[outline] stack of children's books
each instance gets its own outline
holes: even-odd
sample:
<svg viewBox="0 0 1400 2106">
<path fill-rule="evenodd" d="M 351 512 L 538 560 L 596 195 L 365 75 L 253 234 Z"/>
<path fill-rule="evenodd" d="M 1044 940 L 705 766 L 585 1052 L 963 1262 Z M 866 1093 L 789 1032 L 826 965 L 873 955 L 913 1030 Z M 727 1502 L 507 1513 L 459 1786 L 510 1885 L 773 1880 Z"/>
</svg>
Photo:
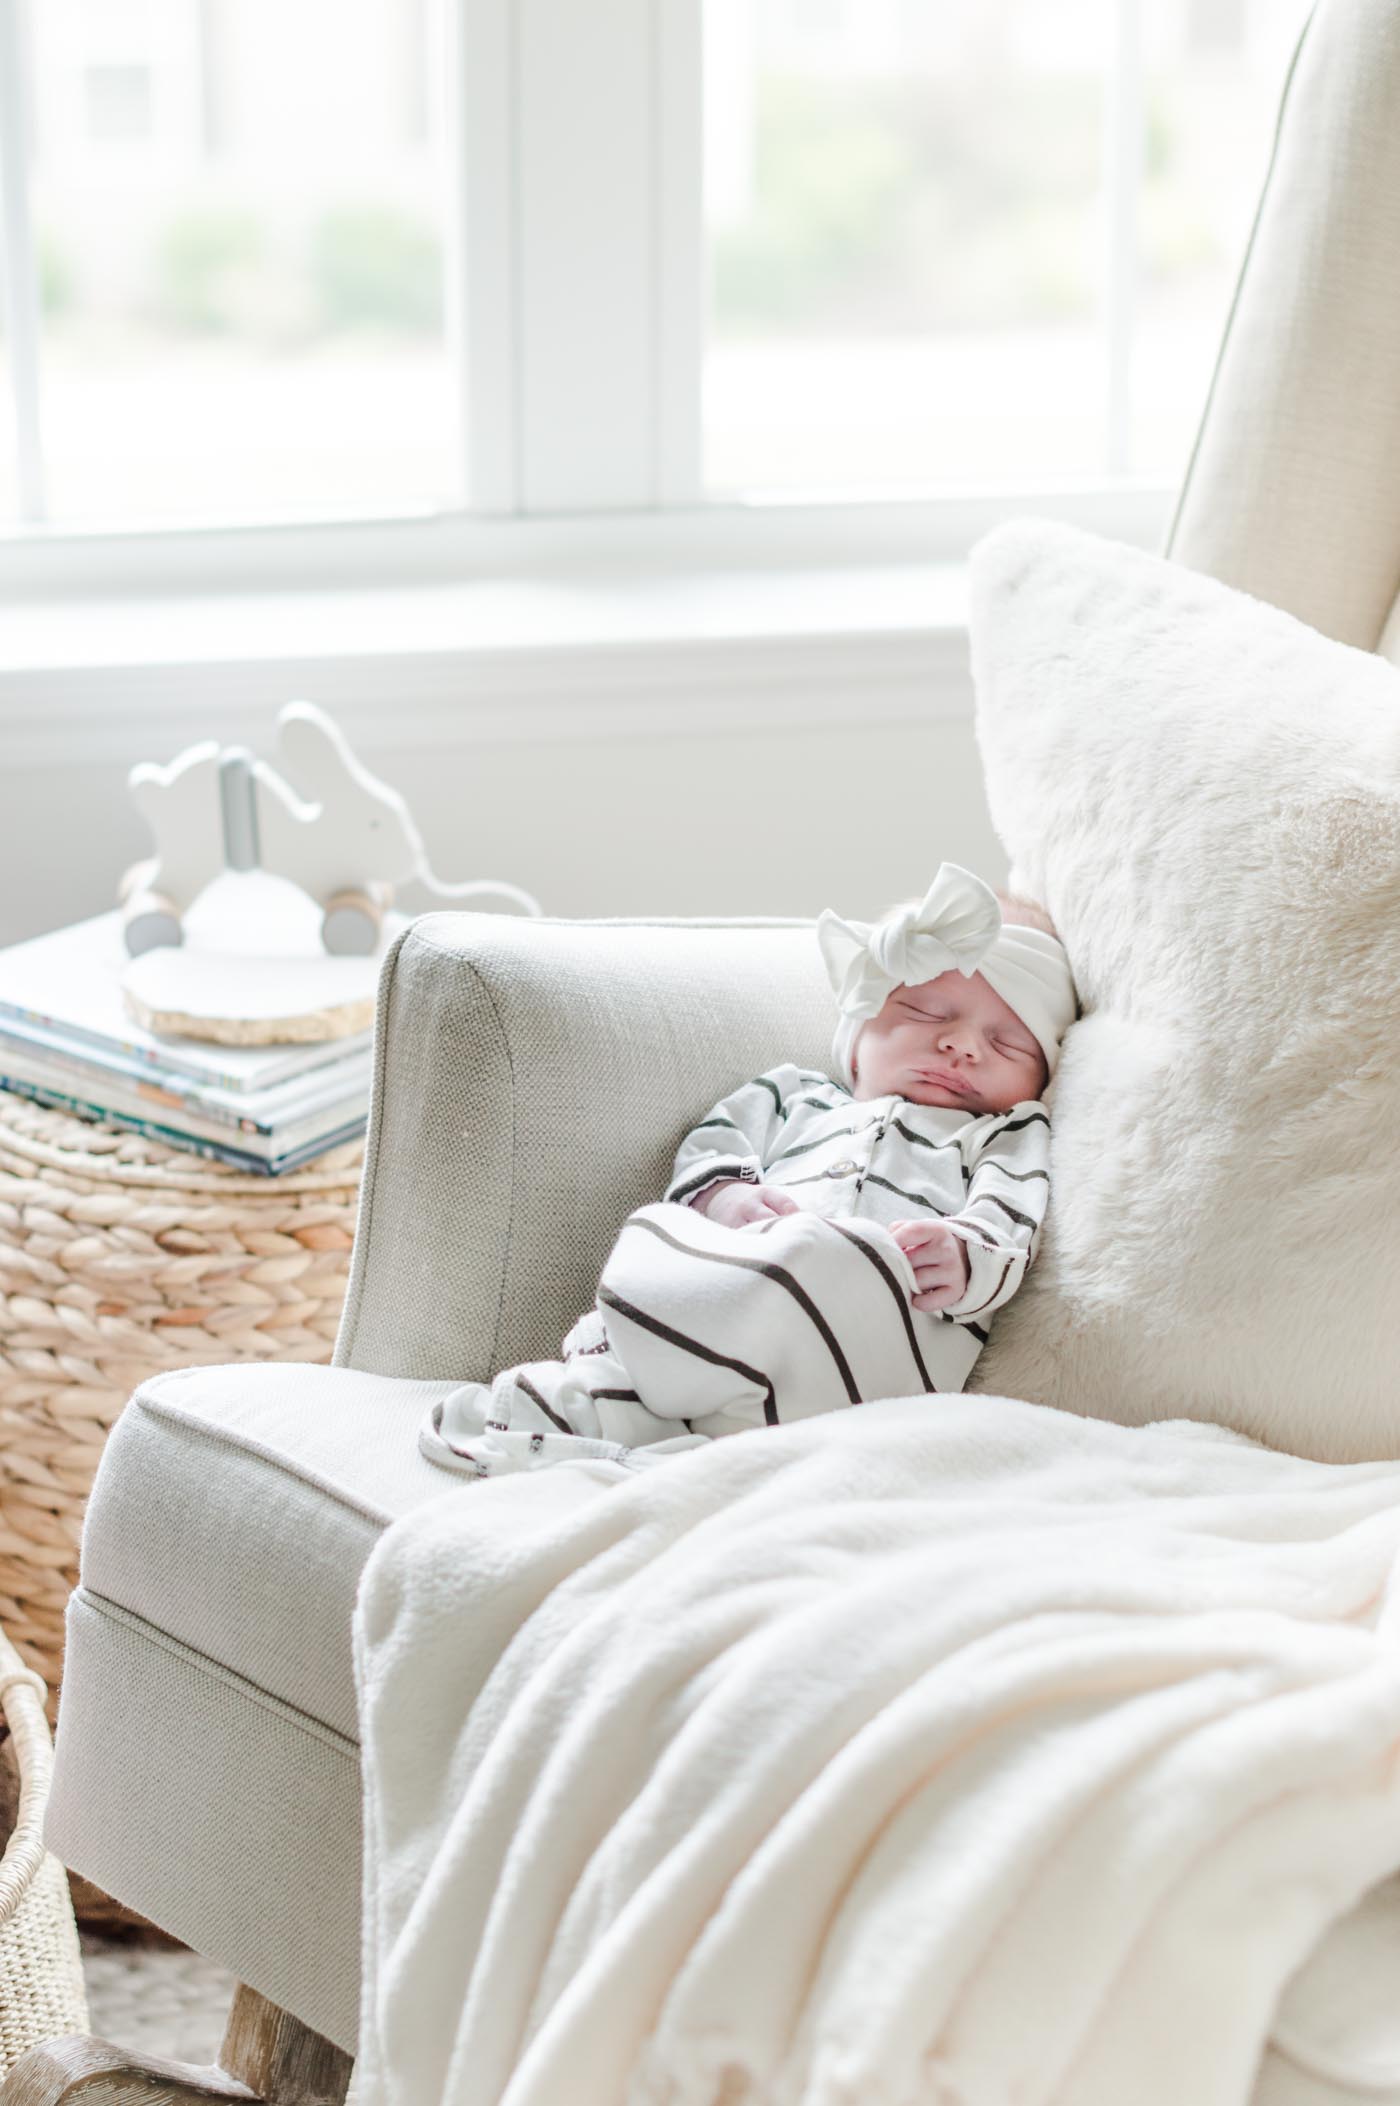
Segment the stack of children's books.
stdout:
<svg viewBox="0 0 1400 2106">
<path fill-rule="evenodd" d="M 365 1131 L 370 1091 L 373 1026 L 307 1043 L 222 1044 L 146 1030 L 122 995 L 127 966 L 120 913 L 112 912 L 0 950 L 0 1087 L 84 1117 L 105 1120 L 243 1171 L 271 1176 L 297 1168 Z M 380 960 L 359 959 L 369 1008 Z"/>
</svg>

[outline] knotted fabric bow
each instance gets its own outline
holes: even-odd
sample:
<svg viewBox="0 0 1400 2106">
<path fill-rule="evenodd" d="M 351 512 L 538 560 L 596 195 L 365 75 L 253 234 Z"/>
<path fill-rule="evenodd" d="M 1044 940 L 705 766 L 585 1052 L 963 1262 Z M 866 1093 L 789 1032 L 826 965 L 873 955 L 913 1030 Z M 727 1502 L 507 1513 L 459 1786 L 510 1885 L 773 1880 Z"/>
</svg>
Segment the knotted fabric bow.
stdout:
<svg viewBox="0 0 1400 2106">
<path fill-rule="evenodd" d="M 1037 928 L 1004 923 L 995 894 L 984 881 L 954 863 L 942 863 L 921 903 L 901 909 L 874 925 L 844 920 L 829 909 L 817 919 L 817 940 L 842 1015 L 833 1045 L 840 1075 L 849 1087 L 853 1082 L 851 1057 L 860 1028 L 880 1011 L 892 990 L 901 985 L 917 986 L 953 969 L 969 977 L 977 971 L 1024 1021 L 1044 1051 L 1050 1073 L 1055 1072 L 1060 1040 L 1076 1012 L 1076 999 L 1067 957 L 1059 939 Z"/>
</svg>

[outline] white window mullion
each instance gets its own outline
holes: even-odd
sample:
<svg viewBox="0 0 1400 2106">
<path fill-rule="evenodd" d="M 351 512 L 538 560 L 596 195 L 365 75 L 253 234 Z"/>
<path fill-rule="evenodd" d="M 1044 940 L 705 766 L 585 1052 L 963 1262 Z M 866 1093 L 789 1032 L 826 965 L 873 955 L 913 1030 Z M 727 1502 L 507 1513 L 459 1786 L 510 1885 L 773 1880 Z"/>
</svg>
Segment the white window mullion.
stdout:
<svg viewBox="0 0 1400 2106">
<path fill-rule="evenodd" d="M 445 161 L 448 177 L 445 268 L 448 341 L 457 376 L 459 411 L 459 463 L 463 499 L 472 509 L 488 514 L 513 514 L 521 503 L 520 350 L 518 277 L 519 227 L 517 164 L 518 62 L 515 0 L 447 0 L 444 13 Z"/>
<path fill-rule="evenodd" d="M 651 0 L 518 0 L 522 507 L 532 513 L 634 509 L 651 503 L 655 395 L 650 298 L 653 205 L 650 112 L 653 89 Z"/>
<path fill-rule="evenodd" d="M 1105 465 L 1111 475 L 1122 475 L 1130 470 L 1132 449 L 1132 366 L 1136 323 L 1140 202 L 1144 142 L 1141 33 L 1141 0 L 1111 0 L 1112 30 L 1107 78 L 1104 137 L 1105 222 L 1104 271 L 1104 336 L 1106 379 L 1105 426 Z"/>
<path fill-rule="evenodd" d="M 705 316 L 705 242 L 703 196 L 703 0 L 654 0 L 655 93 L 652 132 L 655 163 L 654 278 L 656 417 L 654 502 L 664 507 L 689 506 L 703 500 L 702 405 Z"/>
<path fill-rule="evenodd" d="M 27 70 L 23 62 L 18 0 L 0 0 L 0 300 L 3 304 L 16 440 L 16 458 L 20 519 L 34 524 L 46 517 L 39 405 L 39 339 L 40 305 L 28 195 L 28 114 L 26 98 Z"/>
<path fill-rule="evenodd" d="M 519 372 L 522 510 L 536 514 L 640 510 L 694 501 L 699 489 L 699 393 L 702 259 L 700 141 L 700 0 L 517 0 Z"/>
</svg>

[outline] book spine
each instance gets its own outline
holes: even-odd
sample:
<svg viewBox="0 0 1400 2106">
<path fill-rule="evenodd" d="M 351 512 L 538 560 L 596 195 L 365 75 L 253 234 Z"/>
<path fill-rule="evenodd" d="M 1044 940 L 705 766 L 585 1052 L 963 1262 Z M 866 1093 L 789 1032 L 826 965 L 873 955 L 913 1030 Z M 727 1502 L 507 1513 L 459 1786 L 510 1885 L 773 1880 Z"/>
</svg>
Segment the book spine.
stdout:
<svg viewBox="0 0 1400 2106">
<path fill-rule="evenodd" d="M 93 1048 L 99 1056 L 114 1052 L 142 1067 L 189 1077 L 194 1081 L 239 1094 L 249 1091 L 247 1072 L 214 1068 L 207 1063 L 218 1055 L 211 1042 L 207 1056 L 196 1059 L 182 1057 L 171 1041 L 154 1048 L 86 1028 L 80 1024 L 0 997 L 0 1018 L 9 1017 L 20 1023 L 62 1034 Z M 349 1041 L 328 1040 L 316 1042 L 316 1058 L 308 1060 L 306 1046 L 290 1047 L 288 1058 L 264 1070 L 257 1087 L 270 1088 L 300 1076 L 309 1076 L 343 1056 Z"/>
<path fill-rule="evenodd" d="M 285 1155 L 274 1158 L 269 1167 L 275 1176 L 301 1168 L 348 1141 L 360 1138 L 365 1130 L 365 1120 L 356 1120 L 329 1134 L 299 1147 Z"/>
<path fill-rule="evenodd" d="M 39 1104 L 97 1122 L 110 1124 L 210 1160 L 262 1176 L 276 1175 L 276 1163 L 239 1149 L 163 1126 L 158 1122 L 97 1105 L 42 1085 L 0 1073 L 0 1086 Z"/>
<path fill-rule="evenodd" d="M 103 1053 L 115 1050 L 125 1058 L 145 1066 L 162 1067 L 233 1090 L 245 1086 L 246 1079 L 228 1071 L 211 1069 L 202 1064 L 196 1067 L 182 1061 L 178 1054 L 163 1047 L 157 1050 L 90 1030 L 79 1024 L 0 998 L 0 1015 L 48 1030 L 60 1030 Z"/>
<path fill-rule="evenodd" d="M 7 1057 L 57 1070 L 74 1081 L 74 1087 L 97 1088 L 104 1078 L 118 1081 L 131 1093 L 177 1111 L 189 1111 L 234 1131 L 271 1134 L 272 1124 L 242 1115 L 186 1077 L 163 1073 L 161 1081 L 140 1063 L 115 1057 L 102 1062 L 85 1058 L 80 1048 L 65 1049 L 50 1032 L 30 1038 L 0 1029 L 0 1067 Z"/>
<path fill-rule="evenodd" d="M 75 1077 L 91 1091 L 103 1094 L 115 1078 L 130 1094 L 194 1113 L 214 1123 L 272 1139 L 285 1128 L 323 1109 L 369 1096 L 370 1060 L 364 1053 L 256 1091 L 229 1092 L 111 1053 L 104 1056 L 61 1033 L 38 1026 L 19 1027 L 13 1018 L 0 1018 L 0 1065 L 17 1063 L 30 1080 L 51 1081 L 60 1088 L 68 1077 Z M 57 1070 L 56 1075 L 31 1070 Z"/>
</svg>

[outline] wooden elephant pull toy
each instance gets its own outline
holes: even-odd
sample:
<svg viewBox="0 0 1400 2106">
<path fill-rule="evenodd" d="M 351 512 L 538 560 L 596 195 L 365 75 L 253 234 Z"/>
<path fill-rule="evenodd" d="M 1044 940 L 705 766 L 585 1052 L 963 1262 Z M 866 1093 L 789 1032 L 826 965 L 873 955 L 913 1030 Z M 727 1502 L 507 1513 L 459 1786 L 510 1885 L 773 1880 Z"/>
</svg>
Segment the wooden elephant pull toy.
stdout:
<svg viewBox="0 0 1400 2106">
<path fill-rule="evenodd" d="M 385 912 L 395 902 L 411 913 L 432 905 L 472 901 L 489 910 L 538 915 L 539 903 L 519 887 L 491 880 L 444 886 L 431 875 L 421 838 L 402 796 L 363 768 L 332 718 L 311 703 L 297 701 L 284 706 L 278 717 L 278 754 L 291 780 L 247 750 L 208 740 L 192 746 L 167 766 L 142 762 L 130 770 L 128 788 L 155 836 L 156 855 L 129 868 L 118 888 L 129 955 L 183 942 L 182 918 L 205 886 L 225 871 L 261 870 L 294 882 L 321 906 L 323 945 L 332 954 L 369 955 L 377 948 Z"/>
</svg>

